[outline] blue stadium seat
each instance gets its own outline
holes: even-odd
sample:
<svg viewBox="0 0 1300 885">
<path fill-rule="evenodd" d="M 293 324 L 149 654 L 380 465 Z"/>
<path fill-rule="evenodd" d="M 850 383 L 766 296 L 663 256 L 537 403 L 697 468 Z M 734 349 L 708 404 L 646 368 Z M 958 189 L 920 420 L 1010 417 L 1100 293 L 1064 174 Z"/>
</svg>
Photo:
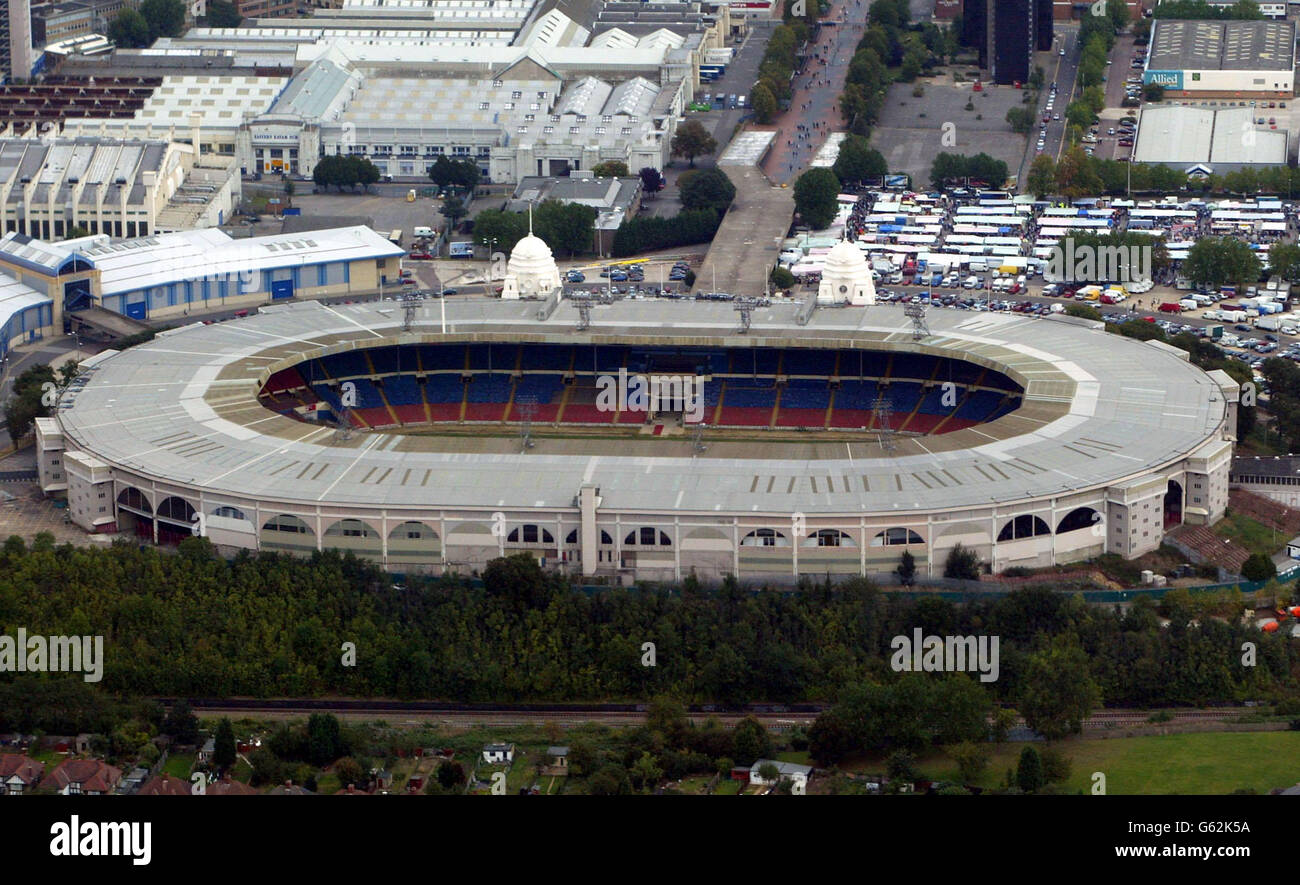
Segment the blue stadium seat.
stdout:
<svg viewBox="0 0 1300 885">
<path fill-rule="evenodd" d="M 466 401 L 470 403 L 504 403 L 509 401 L 512 381 L 511 376 L 503 374 L 480 374 L 474 376 L 466 391 Z"/>
<path fill-rule="evenodd" d="M 349 382 L 355 384 L 357 393 L 355 408 L 361 409 L 370 408 L 383 408 L 385 404 L 382 394 L 373 382 L 367 379 L 357 378 Z"/>
<path fill-rule="evenodd" d="M 424 401 L 419 385 L 413 376 L 407 375 L 393 375 L 385 378 L 383 382 L 384 391 L 390 404 L 395 406 L 420 404 Z"/>
<path fill-rule="evenodd" d="M 944 392 L 943 385 L 938 385 L 925 392 L 918 408 L 919 413 L 934 415 L 946 415 L 953 411 L 955 404 L 951 406 L 943 406 Z"/>
<path fill-rule="evenodd" d="M 883 391 L 889 400 L 891 410 L 894 414 L 909 413 L 915 408 L 921 396 L 922 384 L 913 382 L 893 382 Z"/>
<path fill-rule="evenodd" d="M 538 375 L 525 375 L 517 381 L 515 392 L 516 403 L 530 399 L 539 404 L 550 404 L 562 390 L 563 385 L 561 376 L 554 374 L 542 374 Z"/>
<path fill-rule="evenodd" d="M 834 372 L 836 364 L 836 353 L 832 351 L 827 351 L 796 349 L 785 349 L 782 368 L 785 374 L 798 375 L 831 376 Z"/>
<path fill-rule="evenodd" d="M 890 378 L 901 379 L 914 379 L 927 380 L 935 373 L 935 358 L 919 354 L 895 353 L 893 359 Z"/>
<path fill-rule="evenodd" d="M 464 387 L 458 375 L 449 374 L 429 375 L 425 384 L 425 395 L 428 403 L 443 404 L 460 402 L 464 396 Z"/>
<path fill-rule="evenodd" d="M 837 408 L 871 410 L 874 406 L 878 390 L 876 383 L 872 381 L 854 380 L 842 380 L 835 402 Z"/>
<path fill-rule="evenodd" d="M 795 379 L 788 382 L 781 398 L 781 404 L 783 408 L 789 408 L 826 409 L 830 404 L 830 391 L 826 381 L 820 381 Z"/>
<path fill-rule="evenodd" d="M 727 385 L 724 405 L 732 407 L 770 408 L 775 404 L 776 390 L 771 384 L 759 386 L 748 380 L 730 380 Z"/>
<path fill-rule="evenodd" d="M 335 354 L 323 358 L 323 363 L 330 376 L 335 379 L 363 376 L 370 376 L 372 372 L 363 353 L 356 351 L 347 351 Z"/>
<path fill-rule="evenodd" d="M 526 344 L 522 346 L 522 356 L 521 369 L 526 370 L 545 370 L 563 372 L 569 370 L 572 359 L 573 347 L 565 345 L 548 345 Z"/>
<path fill-rule="evenodd" d="M 453 371 L 463 370 L 465 363 L 465 344 L 451 344 L 449 345 L 421 345 L 419 349 L 420 366 L 426 371 L 448 370 Z"/>
<path fill-rule="evenodd" d="M 376 374 L 383 375 L 397 374 L 402 368 L 399 362 L 399 355 L 400 349 L 396 347 L 382 347 L 380 348 L 371 348 L 365 351 L 368 356 Z M 409 361 L 409 367 L 412 371 L 415 365 L 413 355 L 400 354 Z"/>
</svg>

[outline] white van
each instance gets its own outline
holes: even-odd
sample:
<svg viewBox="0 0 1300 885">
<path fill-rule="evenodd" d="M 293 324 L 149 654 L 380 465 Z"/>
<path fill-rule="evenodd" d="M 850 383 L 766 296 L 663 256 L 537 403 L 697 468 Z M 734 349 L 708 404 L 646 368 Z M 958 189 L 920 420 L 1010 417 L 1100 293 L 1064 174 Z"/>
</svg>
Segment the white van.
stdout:
<svg viewBox="0 0 1300 885">
<path fill-rule="evenodd" d="M 987 270 L 987 264 L 983 261 L 971 261 L 968 268 L 971 273 L 985 273 Z"/>
<path fill-rule="evenodd" d="M 413 235 L 418 238 L 421 237 L 432 237 L 434 233 L 431 227 L 425 226 L 418 226 L 413 228 Z"/>
</svg>

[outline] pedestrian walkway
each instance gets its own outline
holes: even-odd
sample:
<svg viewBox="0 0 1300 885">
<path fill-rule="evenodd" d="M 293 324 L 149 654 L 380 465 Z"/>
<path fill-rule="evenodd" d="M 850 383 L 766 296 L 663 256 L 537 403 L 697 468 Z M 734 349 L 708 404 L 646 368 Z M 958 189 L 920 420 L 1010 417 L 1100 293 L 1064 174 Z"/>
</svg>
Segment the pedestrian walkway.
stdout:
<svg viewBox="0 0 1300 885">
<path fill-rule="evenodd" d="M 794 78 L 791 107 L 773 121 L 778 130 L 772 148 L 763 164 L 763 169 L 774 182 L 788 185 L 810 166 L 820 147 L 832 131 L 844 127 L 838 104 L 857 43 L 866 26 L 867 6 L 860 0 L 843 0 L 833 4 L 825 18 L 842 21 L 839 25 L 821 28 L 816 42 L 808 46 L 804 70 Z"/>
</svg>

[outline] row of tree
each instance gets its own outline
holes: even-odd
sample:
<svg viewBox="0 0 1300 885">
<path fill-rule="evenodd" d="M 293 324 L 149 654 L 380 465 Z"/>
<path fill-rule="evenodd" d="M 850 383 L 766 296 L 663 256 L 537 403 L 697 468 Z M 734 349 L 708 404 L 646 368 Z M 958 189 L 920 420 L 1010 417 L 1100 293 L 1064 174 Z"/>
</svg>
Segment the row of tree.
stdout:
<svg viewBox="0 0 1300 885">
<path fill-rule="evenodd" d="M 864 579 L 784 591 L 754 591 L 729 580 L 711 593 L 689 578 L 679 587 L 578 593 L 527 555 L 494 560 L 484 570 L 481 586 L 455 577 L 427 581 L 411 576 L 399 589 L 377 567 L 349 555 L 319 554 L 307 559 L 243 553 L 228 562 L 214 555 L 206 539 L 186 539 L 175 554 L 123 542 L 106 549 L 59 546 L 46 536 L 31 548 L 13 537 L 0 548 L 0 623 L 25 625 L 30 635 L 103 635 L 104 674 L 86 714 L 93 717 L 107 696 L 306 696 L 326 694 L 500 702 L 642 699 L 667 692 L 685 701 L 726 703 L 835 700 L 853 684 L 893 682 L 891 639 L 921 627 L 926 635 L 1000 635 L 1000 678 L 982 687 L 995 701 L 1021 704 L 1036 671 L 1031 659 L 1059 639 L 1079 645 L 1088 657 L 1088 672 L 1110 704 L 1129 706 L 1207 704 L 1294 690 L 1296 642 L 1239 625 L 1241 594 L 1214 600 L 1226 622 L 1171 602 L 1164 612 L 1173 622 L 1161 628 L 1154 606 L 1141 601 L 1122 613 L 1044 588 L 958 605 L 943 600 L 884 594 Z M 38 710 L 23 696 L 0 695 L 0 731 L 37 717 L 77 719 L 80 691 L 65 701 Z M 1232 652 L 1248 640 L 1259 648 L 1259 666 L 1242 668 Z M 355 643 L 355 666 L 344 666 L 344 642 Z M 655 667 L 643 665 L 646 642 L 655 642 Z"/>
<path fill-rule="evenodd" d="M 1088 155 L 1077 145 L 1073 145 L 1063 153 L 1060 164 L 1047 154 L 1039 154 L 1031 164 L 1026 180 L 1026 190 L 1041 198 L 1052 194 L 1072 198 L 1105 194 L 1120 195 L 1127 192 L 1144 193 L 1237 194 L 1248 196 L 1264 194 L 1290 197 L 1300 192 L 1300 170 L 1284 166 L 1255 168 L 1249 167 L 1190 180 L 1184 171 L 1163 164 L 1125 163 Z"/>
<path fill-rule="evenodd" d="M 367 158 L 356 155 L 327 155 L 318 160 L 313 171 L 313 180 L 316 185 L 323 187 L 335 186 L 341 191 L 344 187 L 354 189 L 358 184 L 366 188 L 380 180 L 381 175 L 378 168 Z"/>
<path fill-rule="evenodd" d="M 954 185 L 965 184 L 967 180 L 980 181 L 991 187 L 1000 187 L 1007 181 L 1008 169 L 1006 162 L 996 159 L 982 152 L 973 156 L 945 153 L 938 154 L 932 164 L 930 176 L 932 185 L 938 189 Z"/>
<path fill-rule="evenodd" d="M 107 37 L 119 48 L 141 48 L 149 46 L 160 37 L 177 37 L 185 30 L 186 10 L 183 0 L 143 0 L 138 9 L 123 9 L 109 22 Z M 218 9 L 217 15 L 220 20 L 229 21 L 229 10 Z"/>
<path fill-rule="evenodd" d="M 593 246 L 594 226 L 598 213 L 594 207 L 548 199 L 534 208 L 531 222 L 534 233 L 554 250 L 573 255 L 591 251 Z M 473 236 L 476 243 L 509 254 L 519 240 L 528 234 L 530 221 L 527 213 L 490 209 L 479 213 L 475 219 Z"/>
</svg>

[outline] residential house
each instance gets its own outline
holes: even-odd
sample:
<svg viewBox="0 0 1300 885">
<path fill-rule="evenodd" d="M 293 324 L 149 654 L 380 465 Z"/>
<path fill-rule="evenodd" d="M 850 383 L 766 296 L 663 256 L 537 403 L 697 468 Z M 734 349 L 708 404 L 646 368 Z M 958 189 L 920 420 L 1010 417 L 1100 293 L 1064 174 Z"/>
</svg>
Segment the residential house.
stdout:
<svg viewBox="0 0 1300 885">
<path fill-rule="evenodd" d="M 122 771 L 100 760 L 92 759 L 66 759 L 41 780 L 40 788 L 44 790 L 48 789 L 60 795 L 107 795 L 112 793 L 123 779 Z"/>
<path fill-rule="evenodd" d="M 547 754 L 551 766 L 558 768 L 567 768 L 568 764 L 569 746 L 552 746 L 547 748 Z"/>
<path fill-rule="evenodd" d="M 299 785 L 295 785 L 292 780 L 288 780 L 282 785 L 280 785 L 268 791 L 268 795 L 315 795 L 312 791 L 306 789 Z"/>
<path fill-rule="evenodd" d="M 176 796 L 192 794 L 191 784 L 187 781 L 174 777 L 165 772 L 148 780 L 139 790 L 138 795 L 150 796 L 155 795 L 172 795 Z"/>
<path fill-rule="evenodd" d="M 759 771 L 764 766 L 770 764 L 776 767 L 779 773 L 777 780 L 788 779 L 796 783 L 802 782 L 805 786 L 812 775 L 813 767 L 775 760 L 759 759 L 751 766 L 749 772 L 749 783 L 755 785 L 767 785 L 768 782 L 763 779 Z"/>
<path fill-rule="evenodd" d="M 41 779 L 45 764 L 21 754 L 6 754 L 0 757 L 0 795 L 23 795 L 31 792 Z"/>
<path fill-rule="evenodd" d="M 211 783 L 206 788 L 205 795 L 257 795 L 259 791 L 239 781 L 231 779 L 228 774 L 222 780 Z"/>
<path fill-rule="evenodd" d="M 485 763 L 492 764 L 511 764 L 513 761 L 515 748 L 513 744 L 489 744 L 484 746 L 482 753 L 482 758 Z"/>
</svg>

